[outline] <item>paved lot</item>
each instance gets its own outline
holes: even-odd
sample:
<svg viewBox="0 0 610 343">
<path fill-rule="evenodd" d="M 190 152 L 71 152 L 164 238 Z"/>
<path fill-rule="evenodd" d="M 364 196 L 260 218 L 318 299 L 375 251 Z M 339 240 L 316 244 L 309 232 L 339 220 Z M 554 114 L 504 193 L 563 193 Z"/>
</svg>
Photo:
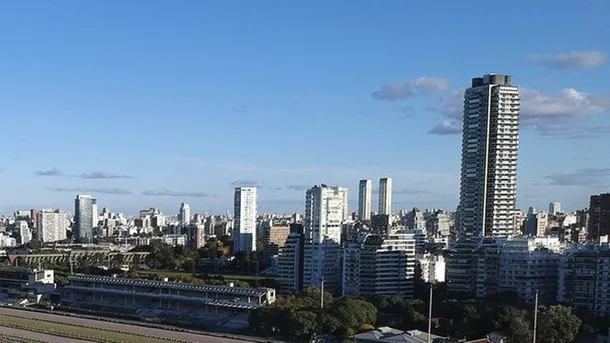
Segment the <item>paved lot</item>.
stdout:
<svg viewBox="0 0 610 343">
<path fill-rule="evenodd" d="M 153 336 L 165 339 L 171 339 L 197 343 L 244 343 L 244 341 L 234 339 L 183 332 L 166 330 L 135 325 L 108 322 L 108 321 L 81 318 L 74 316 L 66 316 L 7 308 L 0 308 L 0 314 L 10 315 L 61 323 L 89 326 L 110 330 L 116 330 L 129 333 Z M 63 337 L 61 341 L 57 341 L 58 343 L 67 342 Z M 85 342 L 76 340 L 73 342 Z M 46 339 L 41 340 L 46 341 Z"/>
<path fill-rule="evenodd" d="M 5 327 L 0 326 L 0 332 L 4 333 L 11 336 L 29 339 L 43 342 L 54 343 L 92 343 L 89 341 L 68 338 L 64 337 L 55 336 L 48 334 L 41 333 L 24 330 Z"/>
</svg>

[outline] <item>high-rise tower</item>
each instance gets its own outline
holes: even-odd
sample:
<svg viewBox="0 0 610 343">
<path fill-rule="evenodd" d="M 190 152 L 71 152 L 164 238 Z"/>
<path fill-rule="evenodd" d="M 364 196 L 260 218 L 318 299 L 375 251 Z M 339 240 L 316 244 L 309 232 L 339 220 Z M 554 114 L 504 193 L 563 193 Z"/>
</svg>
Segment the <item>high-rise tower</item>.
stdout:
<svg viewBox="0 0 610 343">
<path fill-rule="evenodd" d="M 181 203 L 179 214 L 180 226 L 184 227 L 189 225 L 191 221 L 191 209 L 189 204 L 187 203 Z"/>
<path fill-rule="evenodd" d="M 92 239 L 94 234 L 93 230 L 97 225 L 97 199 L 88 195 L 77 195 L 75 202 L 75 219 L 73 237 L 76 239 Z"/>
<path fill-rule="evenodd" d="M 472 79 L 472 86 L 465 91 L 464 100 L 461 169 L 459 219 L 458 226 L 459 234 L 469 236 L 509 236 L 514 232 L 513 215 L 516 204 L 516 178 L 519 141 L 519 124 L 520 102 L 518 87 L 512 85 L 510 75 L 489 74 Z"/>
<path fill-rule="evenodd" d="M 236 252 L 241 251 L 248 253 L 256 251 L 257 213 L 257 187 L 239 187 L 235 188 L 234 201 L 234 248 Z"/>
<path fill-rule="evenodd" d="M 313 187 L 306 192 L 305 203 L 304 232 L 304 287 L 319 287 L 324 280 L 326 289 L 331 292 L 339 290 L 341 285 L 341 243 L 342 224 L 348 216 L 347 209 L 347 199 L 348 189 L 340 187 L 330 187 L 323 184 Z"/>
<path fill-rule="evenodd" d="M 379 182 L 379 205 L 378 210 L 379 214 L 391 215 L 392 199 L 392 178 L 381 178 Z"/>
<path fill-rule="evenodd" d="M 371 220 L 371 208 L 372 186 L 372 180 L 360 180 L 359 184 L 358 215 L 360 220 Z"/>
</svg>

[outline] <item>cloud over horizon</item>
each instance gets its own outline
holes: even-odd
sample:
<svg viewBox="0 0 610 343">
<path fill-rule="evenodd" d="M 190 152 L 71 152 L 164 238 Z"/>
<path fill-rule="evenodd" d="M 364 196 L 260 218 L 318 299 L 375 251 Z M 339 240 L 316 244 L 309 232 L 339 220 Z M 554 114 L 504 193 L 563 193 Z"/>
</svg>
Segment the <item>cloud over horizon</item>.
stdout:
<svg viewBox="0 0 610 343">
<path fill-rule="evenodd" d="M 240 187 L 253 187 L 262 188 L 262 182 L 261 182 L 254 180 L 249 180 L 245 179 L 247 180 L 236 180 L 230 183 L 230 186 L 235 188 Z"/>
<path fill-rule="evenodd" d="M 559 186 L 587 186 L 600 185 L 609 179 L 610 175 L 610 168 L 587 168 L 583 169 L 579 169 L 570 173 L 557 173 L 543 176 L 543 179 L 548 180 L 548 185 Z"/>
<path fill-rule="evenodd" d="M 34 174 L 38 176 L 65 176 L 65 174 L 57 168 L 53 167 L 53 168 L 46 170 L 38 170 L 34 171 Z"/>
<path fill-rule="evenodd" d="M 38 176 L 66 177 L 74 177 L 84 179 L 131 179 L 134 177 L 128 175 L 98 171 L 86 173 L 82 173 L 77 175 L 73 175 L 67 174 L 55 167 L 47 170 L 37 170 L 33 173 Z"/>
<path fill-rule="evenodd" d="M 588 69 L 600 67 L 605 64 L 607 57 L 605 53 L 601 51 L 573 51 L 554 54 L 531 54 L 524 57 L 529 62 L 551 69 Z"/>
<path fill-rule="evenodd" d="M 147 196 L 155 196 L 164 197 L 162 196 L 171 197 L 185 197 L 198 198 L 213 197 L 213 195 L 205 192 L 185 191 L 181 191 L 165 189 L 161 189 L 157 190 L 145 190 L 140 194 Z"/>
<path fill-rule="evenodd" d="M 131 179 L 134 177 L 128 175 L 111 173 L 98 171 L 98 172 L 83 173 L 77 176 L 83 179 Z"/>
<path fill-rule="evenodd" d="M 76 187 L 72 188 L 54 187 L 47 187 L 46 189 L 50 191 L 57 192 L 85 193 L 94 193 L 114 195 L 130 195 L 134 192 L 124 189 L 118 188 L 86 188 Z"/>
<path fill-rule="evenodd" d="M 418 94 L 425 94 L 444 90 L 448 89 L 449 83 L 446 79 L 434 77 L 420 77 L 414 80 L 399 81 L 386 84 L 380 87 L 380 89 L 372 93 L 373 98 L 378 100 L 393 101 L 403 100 Z"/>
</svg>

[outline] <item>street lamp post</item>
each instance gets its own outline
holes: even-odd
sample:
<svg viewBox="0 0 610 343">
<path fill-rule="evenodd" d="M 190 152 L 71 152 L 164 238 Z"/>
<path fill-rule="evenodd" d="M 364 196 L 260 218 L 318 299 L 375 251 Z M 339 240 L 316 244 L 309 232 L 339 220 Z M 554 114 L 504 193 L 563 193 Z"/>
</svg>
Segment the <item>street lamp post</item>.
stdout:
<svg viewBox="0 0 610 343">
<path fill-rule="evenodd" d="M 536 343 L 537 329 L 537 325 L 538 307 L 538 303 L 539 293 L 537 289 L 535 295 L 534 314 L 533 333 L 533 343 Z"/>
<path fill-rule="evenodd" d="M 429 298 L 429 305 L 428 322 L 427 343 L 431 343 L 432 341 L 431 337 L 432 321 L 432 312 L 433 304 L 432 306 L 433 296 L 433 285 L 434 284 L 430 283 Z"/>
</svg>

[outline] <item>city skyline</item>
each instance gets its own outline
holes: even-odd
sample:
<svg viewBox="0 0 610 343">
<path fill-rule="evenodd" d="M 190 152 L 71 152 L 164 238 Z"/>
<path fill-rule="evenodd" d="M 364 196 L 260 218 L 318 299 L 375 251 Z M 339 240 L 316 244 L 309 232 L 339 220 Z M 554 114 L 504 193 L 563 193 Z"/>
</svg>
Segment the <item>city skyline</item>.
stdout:
<svg viewBox="0 0 610 343">
<path fill-rule="evenodd" d="M 266 1 L 239 4 L 186 1 L 177 6 L 153 1 L 144 6 L 134 3 L 6 3 L 0 13 L 0 27 L 10 34 L 0 36 L 0 44 L 12 53 L 0 56 L 2 75 L 0 111 L 8 117 L 0 144 L 7 148 L 0 152 L 0 214 L 9 214 L 16 209 L 51 208 L 73 210 L 75 195 L 90 194 L 98 199 L 99 206 L 130 213 L 153 206 L 175 214 L 181 202 L 190 203 L 194 212 L 224 212 L 232 208 L 234 187 L 258 186 L 260 212 L 303 211 L 304 192 L 319 183 L 349 188 L 351 210 L 356 210 L 359 179 L 393 178 L 393 210 L 433 207 L 454 211 L 459 199 L 461 98 L 472 77 L 493 72 L 511 74 L 522 95 L 517 206 L 524 211 L 530 206 L 543 210 L 556 200 L 568 211 L 588 206 L 589 196 L 610 191 L 610 164 L 596 157 L 609 142 L 610 87 L 603 83 L 610 75 L 606 61 L 608 29 L 602 23 L 610 5 L 599 1 L 558 5 L 551 14 L 543 2 L 506 8 L 494 3 L 484 8 L 466 8 L 457 3 L 443 3 L 443 12 L 432 4 L 413 5 L 393 0 L 380 7 L 362 3 L 353 6 L 317 1 L 301 4 Z M 480 18 L 497 8 L 507 17 L 518 17 L 521 24 L 500 26 L 483 34 L 487 49 L 467 49 L 461 42 L 479 29 Z M 346 143 L 336 149 L 328 139 L 315 139 L 317 135 Z M 434 15 L 443 25 L 429 24 L 427 14 Z M 545 25 L 549 22 L 571 22 L 570 26 Z"/>
</svg>

